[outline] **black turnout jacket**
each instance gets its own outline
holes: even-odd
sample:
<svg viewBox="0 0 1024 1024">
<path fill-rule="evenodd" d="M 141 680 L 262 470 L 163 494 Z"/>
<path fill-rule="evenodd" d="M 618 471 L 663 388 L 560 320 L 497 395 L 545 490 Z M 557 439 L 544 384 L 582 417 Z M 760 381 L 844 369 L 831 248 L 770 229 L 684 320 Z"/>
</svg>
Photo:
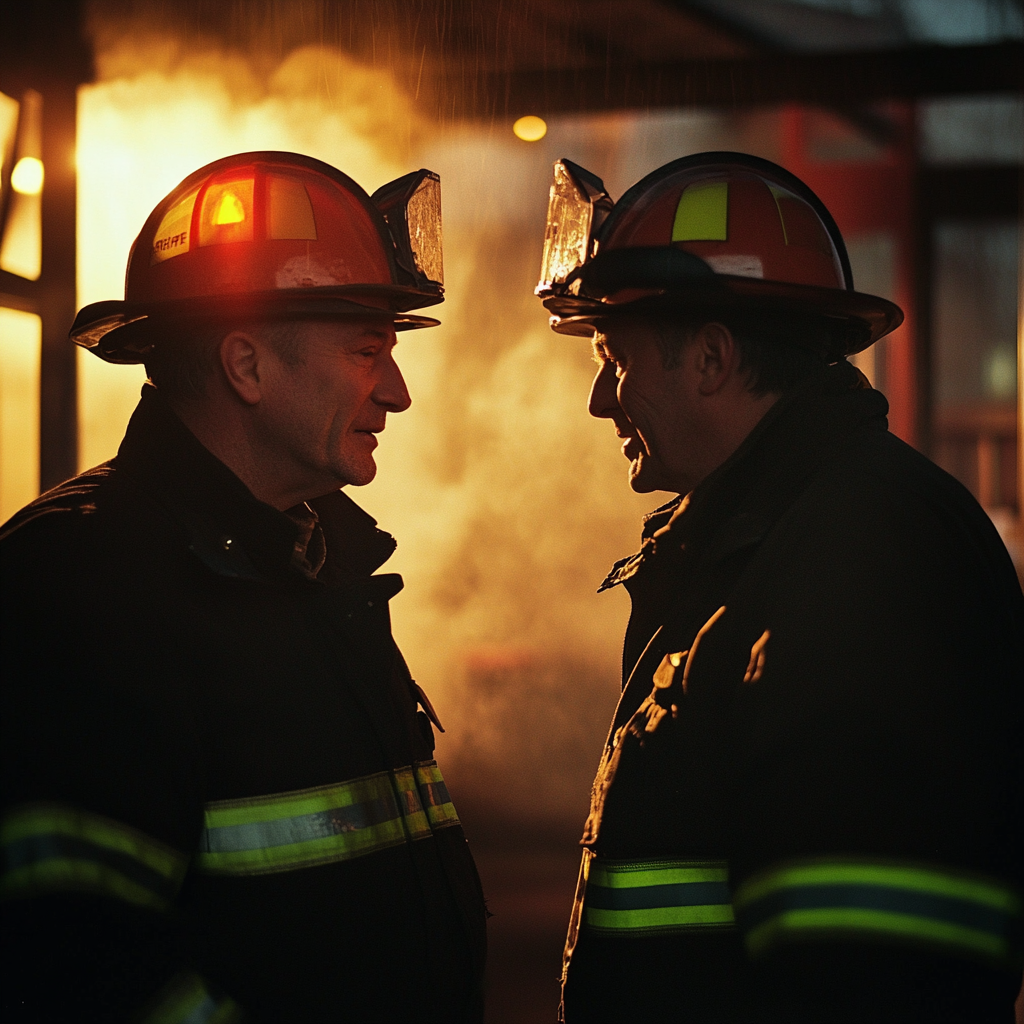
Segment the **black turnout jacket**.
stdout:
<svg viewBox="0 0 1024 1024">
<path fill-rule="evenodd" d="M 581 879 L 567 947 L 563 1008 L 568 1024 L 599 1021 L 1010 1021 L 1021 978 L 1023 600 L 1012 564 L 990 520 L 961 485 L 887 431 L 885 399 L 845 363 L 777 403 L 738 451 L 688 497 L 674 500 L 646 518 L 641 552 L 617 564 L 603 586 L 625 585 L 634 602 L 624 648 L 624 688 L 594 787 Z"/>
<path fill-rule="evenodd" d="M 4 1020 L 38 1021 L 147 1020 L 203 1022 L 479 1021 L 485 913 L 475 867 L 433 755 L 433 732 L 391 633 L 388 601 L 403 586 L 399 575 L 372 575 L 396 546 L 342 491 L 312 503 L 326 539 L 326 562 L 316 578 L 295 570 L 296 521 L 261 502 L 185 428 L 153 388 L 147 386 L 116 458 L 44 495 L 9 522 L 2 533 L 2 797 Z"/>
</svg>

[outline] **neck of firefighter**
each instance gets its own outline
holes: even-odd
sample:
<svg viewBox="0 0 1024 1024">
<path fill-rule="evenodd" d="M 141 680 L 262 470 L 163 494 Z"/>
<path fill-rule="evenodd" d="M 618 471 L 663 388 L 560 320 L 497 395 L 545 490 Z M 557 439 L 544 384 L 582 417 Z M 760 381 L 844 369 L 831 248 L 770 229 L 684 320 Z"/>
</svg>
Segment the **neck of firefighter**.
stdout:
<svg viewBox="0 0 1024 1024">
<path fill-rule="evenodd" d="M 598 368 L 588 404 L 591 415 L 612 420 L 629 464 L 630 488 L 641 493 L 659 490 L 687 494 L 730 457 L 779 398 L 778 393 L 756 394 L 751 390 L 748 369 L 741 366 L 741 348 L 727 326 L 714 322 L 688 329 L 642 320 L 625 319 L 609 323 L 593 339 Z"/>
</svg>

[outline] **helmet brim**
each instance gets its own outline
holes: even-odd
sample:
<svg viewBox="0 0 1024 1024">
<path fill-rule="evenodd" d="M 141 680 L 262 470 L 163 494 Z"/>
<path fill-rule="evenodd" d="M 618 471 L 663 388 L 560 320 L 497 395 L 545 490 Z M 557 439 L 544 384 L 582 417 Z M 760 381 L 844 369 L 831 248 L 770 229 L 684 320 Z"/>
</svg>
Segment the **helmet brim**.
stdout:
<svg viewBox="0 0 1024 1024">
<path fill-rule="evenodd" d="M 614 297 L 598 299 L 567 295 L 548 297 L 543 304 L 552 313 L 551 328 L 559 334 L 590 337 L 609 318 L 679 313 L 689 311 L 723 315 L 729 311 L 756 311 L 764 314 L 791 317 L 797 320 L 820 319 L 836 324 L 846 322 L 850 328 L 843 355 L 851 355 L 863 350 L 898 327 L 905 317 L 899 306 L 883 298 L 859 292 L 728 275 L 716 274 L 712 277 L 681 283 L 673 288 L 652 290 L 638 296 L 634 290 L 627 301 L 615 302 Z"/>
<path fill-rule="evenodd" d="M 344 322 L 390 322 L 397 332 L 439 326 L 439 320 L 409 312 L 403 307 L 434 304 L 444 299 L 399 286 L 341 286 L 337 288 L 294 289 L 288 291 L 204 298 L 172 303 L 133 304 L 118 300 L 93 303 L 80 310 L 69 333 L 70 340 L 108 362 L 123 364 L 142 363 L 153 347 L 156 335 L 175 330 L 185 330 L 247 320 L 273 321 L 311 319 Z"/>
</svg>

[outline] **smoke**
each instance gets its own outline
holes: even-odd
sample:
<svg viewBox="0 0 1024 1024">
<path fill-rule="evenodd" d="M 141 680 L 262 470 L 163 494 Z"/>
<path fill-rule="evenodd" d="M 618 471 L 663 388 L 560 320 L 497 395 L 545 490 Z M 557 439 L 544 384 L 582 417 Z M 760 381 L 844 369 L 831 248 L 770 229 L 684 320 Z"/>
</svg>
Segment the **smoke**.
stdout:
<svg viewBox="0 0 1024 1024">
<path fill-rule="evenodd" d="M 763 152 L 764 121 L 680 113 L 645 118 L 611 115 L 554 122 L 543 144 L 521 143 L 505 123 L 442 126 L 426 118 L 384 69 L 366 67 L 336 48 L 306 45 L 274 59 L 262 51 L 242 55 L 204 41 L 102 18 L 93 22 L 99 81 L 82 90 L 80 105 L 80 304 L 120 296 L 128 247 L 150 210 L 180 179 L 204 163 L 237 151 L 271 149 L 300 151 L 338 166 L 369 190 L 419 165 L 437 170 L 442 179 L 447 295 L 440 328 L 403 335 L 397 353 L 414 399 L 411 411 L 390 418 L 378 455 L 378 478 L 352 494 L 400 543 L 388 568 L 403 573 L 407 589 L 392 602 L 394 631 L 415 675 L 434 702 L 447 729 L 438 749 L 458 799 L 493 817 L 552 822 L 576 831 L 585 815 L 587 792 L 618 692 L 619 658 L 628 602 L 622 593 L 594 594 L 610 562 L 635 548 L 639 514 L 662 499 L 628 492 L 623 461 L 610 425 L 587 417 L 585 404 L 593 367 L 586 342 L 554 336 L 532 290 L 536 282 L 551 162 L 563 154 L 603 172 L 614 194 L 669 158 L 747 138 L 749 149 Z M 80 363 L 83 465 L 91 465 L 113 455 L 142 384 L 142 369 L 110 366 L 84 353 Z"/>
</svg>

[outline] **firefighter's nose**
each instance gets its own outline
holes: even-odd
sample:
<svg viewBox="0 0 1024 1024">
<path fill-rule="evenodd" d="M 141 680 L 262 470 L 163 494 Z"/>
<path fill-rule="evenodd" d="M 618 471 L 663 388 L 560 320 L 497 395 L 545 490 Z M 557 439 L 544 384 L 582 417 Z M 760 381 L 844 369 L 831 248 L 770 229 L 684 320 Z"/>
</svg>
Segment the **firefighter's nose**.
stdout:
<svg viewBox="0 0 1024 1024">
<path fill-rule="evenodd" d="M 407 410 L 411 404 L 411 398 L 402 373 L 395 359 L 392 351 L 387 354 L 384 369 L 381 375 L 380 381 L 374 393 L 374 400 L 390 412 L 401 412 Z"/>
<path fill-rule="evenodd" d="M 593 380 L 588 402 L 588 410 L 591 415 L 598 418 L 611 418 L 618 411 L 619 407 L 617 396 L 617 380 L 615 372 L 615 364 L 609 361 L 601 364 Z"/>
</svg>

